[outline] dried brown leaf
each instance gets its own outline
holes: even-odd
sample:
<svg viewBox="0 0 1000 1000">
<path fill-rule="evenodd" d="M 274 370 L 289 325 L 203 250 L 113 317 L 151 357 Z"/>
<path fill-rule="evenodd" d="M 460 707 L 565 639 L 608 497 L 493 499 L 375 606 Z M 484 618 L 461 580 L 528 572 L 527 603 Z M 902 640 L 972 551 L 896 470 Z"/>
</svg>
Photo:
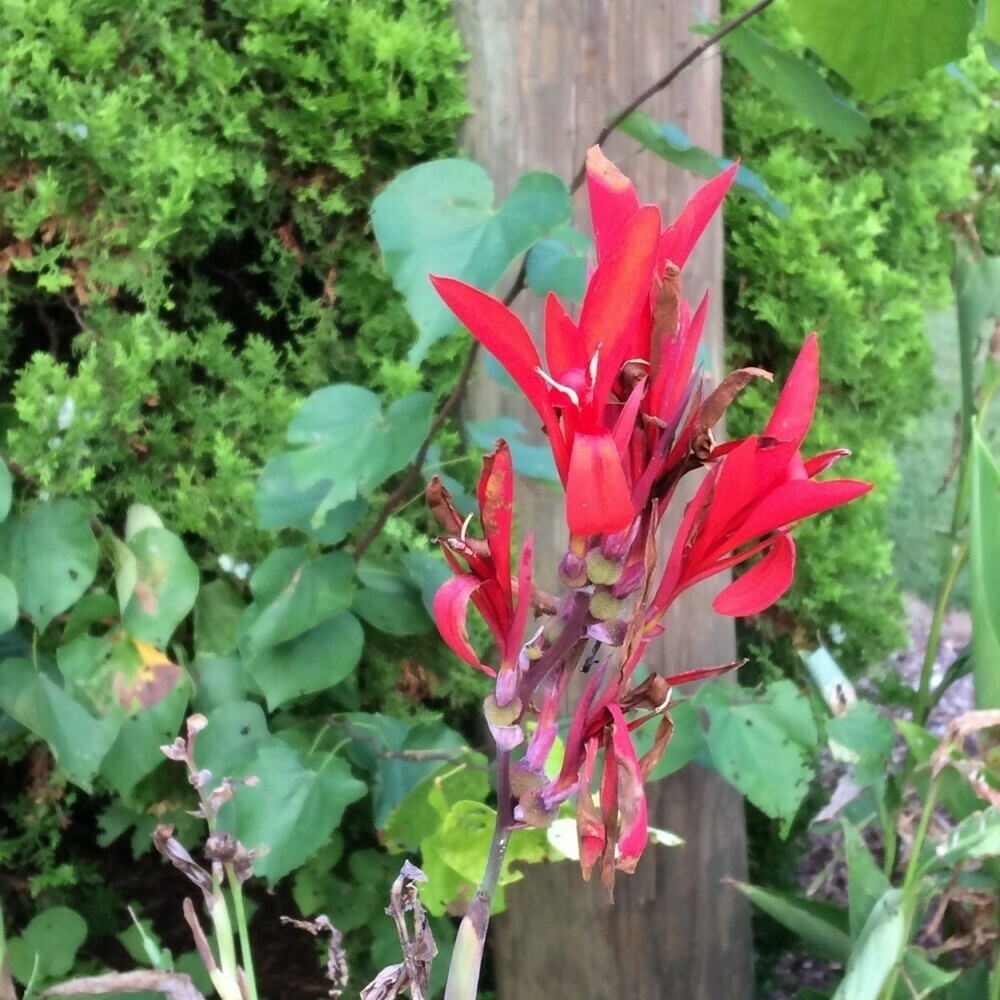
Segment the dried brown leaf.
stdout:
<svg viewBox="0 0 1000 1000">
<path fill-rule="evenodd" d="M 190 977 L 182 973 L 160 970 L 137 970 L 123 973 L 118 972 L 75 979 L 49 988 L 42 992 L 41 996 L 87 996 L 110 995 L 145 991 L 163 994 L 169 1000 L 204 1000 L 203 995 L 195 987 Z"/>
</svg>

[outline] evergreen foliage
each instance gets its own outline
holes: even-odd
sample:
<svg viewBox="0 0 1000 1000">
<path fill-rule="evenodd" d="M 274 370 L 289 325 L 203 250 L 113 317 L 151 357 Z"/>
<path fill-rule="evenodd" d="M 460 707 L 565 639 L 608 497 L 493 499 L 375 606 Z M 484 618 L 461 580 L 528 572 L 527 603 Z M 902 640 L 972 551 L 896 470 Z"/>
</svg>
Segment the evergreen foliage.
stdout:
<svg viewBox="0 0 1000 1000">
<path fill-rule="evenodd" d="M 412 162 L 452 152 L 457 122 L 466 111 L 458 65 L 463 57 L 447 0 L 378 0 L 360 5 L 314 0 L 223 0 L 215 4 L 160 0 L 134 7 L 107 0 L 4 1 L 5 57 L 0 76 L 7 97 L 0 110 L 0 287 L 0 390 L 12 404 L 7 442 L 10 458 L 32 476 L 40 493 L 89 496 L 108 517 L 137 500 L 154 506 L 177 531 L 201 538 L 210 551 L 249 558 L 261 552 L 250 506 L 256 474 L 279 446 L 294 407 L 306 393 L 327 382 L 355 380 L 397 394 L 417 388 L 418 376 L 402 362 L 414 331 L 382 272 L 368 232 L 367 210 L 378 187 Z"/>
<path fill-rule="evenodd" d="M 932 395 L 931 356 L 924 328 L 924 314 L 949 302 L 950 230 L 936 220 L 938 213 L 961 205 L 974 189 L 970 169 L 976 138 L 987 118 L 981 99 L 954 74 L 942 69 L 866 110 L 871 123 L 871 136 L 853 146 L 839 144 L 781 103 L 734 60 L 725 61 L 726 152 L 746 159 L 791 213 L 781 220 L 747 199 L 727 202 L 726 315 L 730 365 L 757 364 L 774 371 L 781 383 L 805 334 L 814 328 L 821 334 L 823 385 L 810 442 L 818 451 L 847 442 L 855 453 L 837 471 L 877 483 L 878 489 L 863 501 L 801 526 L 796 584 L 766 629 L 795 627 L 807 643 L 820 635 L 829 643 L 842 638 L 838 654 L 846 668 L 859 669 L 901 644 L 901 606 L 886 533 L 886 510 L 896 477 L 893 448 Z M 776 4 L 753 24 L 780 49 L 804 53 L 784 7 Z M 729 430 L 735 437 L 749 432 L 774 403 L 770 392 L 748 394 L 730 412 Z M 729 15 L 748 4 L 730 3 Z"/>
</svg>

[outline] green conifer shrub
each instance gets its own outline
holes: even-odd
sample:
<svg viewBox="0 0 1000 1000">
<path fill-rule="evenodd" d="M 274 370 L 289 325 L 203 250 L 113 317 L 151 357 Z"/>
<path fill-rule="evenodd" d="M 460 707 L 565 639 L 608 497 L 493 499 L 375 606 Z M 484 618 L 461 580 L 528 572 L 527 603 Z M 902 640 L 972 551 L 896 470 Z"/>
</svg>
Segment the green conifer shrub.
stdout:
<svg viewBox="0 0 1000 1000">
<path fill-rule="evenodd" d="M 41 494 L 90 496 L 107 517 L 136 500 L 153 505 L 176 530 L 202 540 L 202 556 L 227 552 L 242 559 L 261 554 L 251 503 L 256 473 L 279 446 L 291 413 L 306 393 L 330 381 L 353 381 L 398 393 L 415 389 L 419 376 L 402 364 L 413 330 L 382 272 L 368 232 L 367 209 L 377 188 L 408 165 L 453 151 L 457 123 L 466 110 L 458 65 L 464 56 L 445 0 L 376 0 L 363 4 L 308 0 L 225 0 L 206 4 L 169 0 L 125 7 L 110 0 L 2 0 L 5 33 L 0 124 L 0 393 L 6 401 L 7 451 Z"/>
<path fill-rule="evenodd" d="M 732 58 L 725 61 L 724 99 L 727 154 L 743 157 L 791 211 L 782 219 L 746 199 L 730 199 L 726 209 L 726 328 L 730 365 L 759 364 L 775 372 L 781 383 L 805 334 L 814 328 L 820 332 L 823 386 L 809 442 L 817 450 L 848 442 L 854 453 L 837 471 L 876 482 L 877 490 L 863 501 L 801 527 L 795 587 L 780 605 L 783 613 L 761 626 L 766 630 L 796 628 L 803 641 L 842 639 L 837 653 L 846 669 L 870 665 L 901 643 L 901 605 L 886 532 L 886 508 L 895 483 L 894 447 L 932 394 L 931 359 L 923 322 L 927 312 L 948 304 L 951 251 L 949 229 L 937 221 L 938 213 L 959 206 L 974 188 L 970 168 L 976 138 L 987 117 L 980 99 L 954 74 L 942 69 L 865 110 L 871 123 L 870 137 L 852 148 L 838 143 L 781 102 Z M 754 28 L 783 50 L 804 52 L 784 8 L 777 4 L 754 21 Z M 730 433 L 747 434 L 770 409 L 774 393 L 747 394 L 730 412 Z M 848 93 L 842 81 L 830 80 L 840 93 Z M 749 5 L 729 3 L 729 15 Z"/>
</svg>

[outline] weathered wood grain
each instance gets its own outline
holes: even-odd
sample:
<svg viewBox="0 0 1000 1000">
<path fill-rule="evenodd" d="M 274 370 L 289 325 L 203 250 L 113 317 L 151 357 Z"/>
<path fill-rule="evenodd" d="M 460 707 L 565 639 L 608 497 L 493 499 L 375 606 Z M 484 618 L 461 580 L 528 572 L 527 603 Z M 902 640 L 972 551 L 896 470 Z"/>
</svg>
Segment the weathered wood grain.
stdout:
<svg viewBox="0 0 1000 1000">
<path fill-rule="evenodd" d="M 717 776 L 692 766 L 651 789 L 651 821 L 686 838 L 684 849 L 651 848 L 635 876 L 619 878 L 615 907 L 608 908 L 599 884 L 585 885 L 572 863 L 535 868 L 508 892 L 508 912 L 497 919 L 493 930 L 499 1000 L 601 1000 L 605 998 L 701 1000 L 744 1000 L 752 994 L 749 914 L 739 895 L 721 883 L 724 877 L 746 877 L 743 803 Z M 690 23 L 718 16 L 715 0 L 459 0 L 455 6 L 469 54 L 469 93 L 474 112 L 466 126 L 464 144 L 473 157 L 487 166 L 504 195 L 523 171 L 540 168 L 571 178 L 608 114 L 658 78 L 702 38 L 688 33 Z M 672 612 L 667 634 L 652 654 L 653 664 L 666 674 L 734 657 L 733 626 L 711 614 L 710 602 L 717 585 L 690 592 Z M 699 144 L 718 151 L 721 133 L 719 54 L 712 51 L 646 107 L 659 120 L 675 122 Z M 648 154 L 636 154 L 632 141 L 617 136 L 607 151 L 634 178 L 643 200 L 657 200 L 667 213 L 675 213 L 700 182 Z M 518 523 L 535 528 L 538 566 L 555 567 L 567 534 L 560 507 L 553 493 L 520 483 L 517 500 Z M 685 293 L 695 301 L 709 284 L 716 290 L 707 334 L 718 371 L 721 351 L 721 225 L 713 226 L 685 270 Z M 475 383 L 469 408 L 478 416 L 517 415 L 534 427 L 523 403 L 482 376 Z M 539 330 L 538 306 L 523 302 L 520 309 L 532 329 Z"/>
</svg>

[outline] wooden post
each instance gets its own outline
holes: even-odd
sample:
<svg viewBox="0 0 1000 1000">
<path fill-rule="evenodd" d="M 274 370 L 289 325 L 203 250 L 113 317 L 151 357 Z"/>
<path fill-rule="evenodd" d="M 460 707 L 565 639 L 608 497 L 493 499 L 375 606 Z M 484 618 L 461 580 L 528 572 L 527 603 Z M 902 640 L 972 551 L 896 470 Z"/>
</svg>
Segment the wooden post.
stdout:
<svg viewBox="0 0 1000 1000">
<path fill-rule="evenodd" d="M 651 822 L 685 838 L 685 848 L 651 847 L 635 875 L 619 877 L 614 908 L 606 904 L 600 884 L 583 884 L 578 867 L 570 863 L 535 867 L 507 893 L 508 911 L 497 919 L 492 930 L 499 1000 L 654 1000 L 747 1000 L 752 988 L 749 913 L 741 897 L 721 880 L 747 876 L 742 801 L 715 775 L 693 765 L 650 789 Z M 718 17 L 717 0 L 456 0 L 456 11 L 469 55 L 469 97 L 474 109 L 463 140 L 472 157 L 487 166 L 503 197 L 523 171 L 541 168 L 570 179 L 606 118 L 661 76 L 703 38 L 688 32 L 690 23 Z M 672 613 L 667 633 L 648 657 L 651 665 L 664 674 L 734 658 L 733 625 L 711 613 L 710 601 L 719 584 L 689 592 Z M 712 50 L 645 108 L 658 120 L 674 122 L 700 146 L 718 151 L 721 140 L 720 56 Z M 616 138 L 607 151 L 634 180 L 643 201 L 658 201 L 671 218 L 701 182 L 647 153 L 633 155 L 634 143 Z M 532 525 L 536 534 L 536 565 L 554 569 L 565 545 L 566 529 L 561 506 L 551 492 L 519 482 L 516 511 L 519 525 Z M 684 271 L 686 295 L 695 302 L 709 285 L 715 293 L 706 336 L 717 372 L 721 367 L 721 225 L 713 225 Z M 477 416 L 517 415 L 531 428 L 536 424 L 524 403 L 481 376 L 471 392 L 470 407 Z M 540 331 L 538 305 L 520 303 L 529 328 Z"/>
</svg>

